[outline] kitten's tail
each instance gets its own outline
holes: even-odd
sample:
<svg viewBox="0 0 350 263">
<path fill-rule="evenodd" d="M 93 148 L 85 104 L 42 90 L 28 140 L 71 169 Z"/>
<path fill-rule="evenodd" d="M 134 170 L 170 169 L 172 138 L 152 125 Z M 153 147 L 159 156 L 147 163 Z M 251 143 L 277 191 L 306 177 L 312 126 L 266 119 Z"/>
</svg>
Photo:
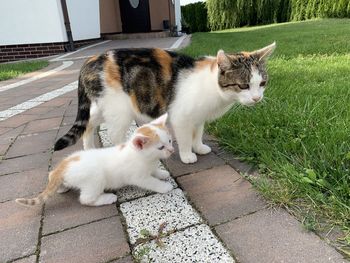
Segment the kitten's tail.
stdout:
<svg viewBox="0 0 350 263">
<path fill-rule="evenodd" d="M 49 174 L 49 180 L 48 184 L 43 192 L 36 197 L 31 199 L 21 198 L 16 199 L 15 201 L 21 205 L 30 206 L 38 205 L 43 203 L 54 194 L 62 183 L 63 181 L 63 172 L 62 167 L 58 166 L 56 169 Z"/>
<path fill-rule="evenodd" d="M 74 124 L 67 134 L 62 137 L 55 143 L 54 150 L 58 151 L 76 143 L 77 140 L 82 136 L 86 129 L 90 116 L 90 111 L 91 101 L 86 94 L 85 89 L 79 77 L 78 90 L 78 111 L 76 119 Z"/>
</svg>

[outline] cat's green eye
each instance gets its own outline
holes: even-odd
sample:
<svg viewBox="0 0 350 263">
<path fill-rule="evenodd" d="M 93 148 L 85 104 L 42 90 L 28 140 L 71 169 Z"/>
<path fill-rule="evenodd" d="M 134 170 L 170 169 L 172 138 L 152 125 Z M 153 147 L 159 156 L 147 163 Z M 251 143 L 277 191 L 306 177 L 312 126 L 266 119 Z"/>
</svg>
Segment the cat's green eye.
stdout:
<svg viewBox="0 0 350 263">
<path fill-rule="evenodd" d="M 162 146 L 157 149 L 162 150 L 165 148 L 165 147 L 166 146 Z"/>
</svg>

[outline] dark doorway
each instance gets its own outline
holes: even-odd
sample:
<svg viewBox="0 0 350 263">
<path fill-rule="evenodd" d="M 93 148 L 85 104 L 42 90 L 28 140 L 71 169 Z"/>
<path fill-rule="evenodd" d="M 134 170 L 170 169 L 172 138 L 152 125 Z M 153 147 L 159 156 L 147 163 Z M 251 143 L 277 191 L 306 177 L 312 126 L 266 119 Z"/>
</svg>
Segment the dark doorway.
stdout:
<svg viewBox="0 0 350 263">
<path fill-rule="evenodd" d="M 129 33 L 150 32 L 151 30 L 150 23 L 149 0 L 120 0 L 120 10 L 121 14 L 122 28 L 124 33 Z"/>
</svg>

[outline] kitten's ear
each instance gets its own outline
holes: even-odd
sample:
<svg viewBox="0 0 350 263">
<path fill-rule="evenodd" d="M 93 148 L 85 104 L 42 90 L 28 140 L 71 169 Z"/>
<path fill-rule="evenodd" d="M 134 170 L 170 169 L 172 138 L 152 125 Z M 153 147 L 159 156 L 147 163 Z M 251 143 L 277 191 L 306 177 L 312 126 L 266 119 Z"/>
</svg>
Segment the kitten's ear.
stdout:
<svg viewBox="0 0 350 263">
<path fill-rule="evenodd" d="M 276 42 L 273 42 L 273 43 L 263 48 L 253 52 L 253 56 L 254 54 L 258 59 L 260 61 L 266 61 L 272 54 L 276 47 Z"/>
<path fill-rule="evenodd" d="M 168 113 L 166 113 L 162 115 L 156 119 L 151 122 L 150 124 L 154 125 L 158 125 L 165 126 L 166 124 L 167 119 L 168 117 Z"/>
<path fill-rule="evenodd" d="M 136 149 L 141 150 L 143 149 L 145 145 L 149 140 L 149 138 L 141 135 L 137 135 L 133 138 L 132 143 Z"/>
<path fill-rule="evenodd" d="M 219 67 L 222 71 L 225 71 L 230 69 L 232 65 L 231 66 L 231 62 L 229 58 L 224 52 L 223 50 L 219 50 L 217 54 L 217 63 Z"/>
</svg>

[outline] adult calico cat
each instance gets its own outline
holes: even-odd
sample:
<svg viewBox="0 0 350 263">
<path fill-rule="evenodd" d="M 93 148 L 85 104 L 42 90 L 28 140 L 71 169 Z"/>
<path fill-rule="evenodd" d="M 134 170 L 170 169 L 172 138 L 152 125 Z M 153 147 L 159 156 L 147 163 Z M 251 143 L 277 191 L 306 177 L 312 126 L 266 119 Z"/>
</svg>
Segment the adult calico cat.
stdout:
<svg viewBox="0 0 350 263">
<path fill-rule="evenodd" d="M 266 61 L 276 47 L 274 43 L 259 50 L 232 54 L 227 54 L 221 50 L 213 57 L 194 58 L 181 54 L 156 48 L 150 49 L 114 49 L 88 59 L 82 67 L 79 78 L 78 90 L 79 102 L 76 120 L 70 131 L 56 142 L 54 150 L 59 150 L 73 144 L 83 135 L 84 149 L 94 148 L 93 132 L 96 127 L 104 121 L 107 125 L 110 138 L 116 145 L 124 141 L 126 131 L 133 120 L 147 122 L 167 112 L 179 147 L 179 153 L 183 163 L 192 163 L 197 161 L 196 154 L 206 154 L 211 151 L 210 147 L 202 143 L 204 123 L 222 116 L 234 103 L 238 102 L 244 105 L 253 105 L 262 99 L 268 77 L 266 70 Z"/>
</svg>

